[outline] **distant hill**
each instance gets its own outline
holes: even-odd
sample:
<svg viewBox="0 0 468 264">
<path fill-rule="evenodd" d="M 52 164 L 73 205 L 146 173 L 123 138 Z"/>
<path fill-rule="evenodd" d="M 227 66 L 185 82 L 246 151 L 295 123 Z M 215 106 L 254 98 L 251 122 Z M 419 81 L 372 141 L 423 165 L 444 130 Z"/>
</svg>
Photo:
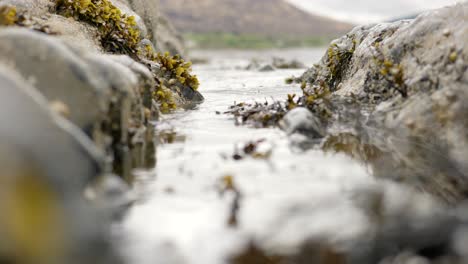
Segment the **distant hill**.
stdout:
<svg viewBox="0 0 468 264">
<path fill-rule="evenodd" d="M 333 37 L 341 35 L 349 31 L 352 27 L 352 25 L 320 16 L 313 15 L 299 9 L 293 5 L 283 0 L 160 0 L 162 10 L 170 19 L 178 30 L 184 33 L 226 33 L 259 35 L 272 37 L 281 36 L 296 36 Z"/>
</svg>

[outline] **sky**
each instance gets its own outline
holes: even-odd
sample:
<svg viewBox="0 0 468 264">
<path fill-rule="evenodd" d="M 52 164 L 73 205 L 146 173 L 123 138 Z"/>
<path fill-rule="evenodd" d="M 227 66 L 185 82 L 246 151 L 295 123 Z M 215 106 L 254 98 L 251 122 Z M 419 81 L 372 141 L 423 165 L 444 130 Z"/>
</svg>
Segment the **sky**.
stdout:
<svg viewBox="0 0 468 264">
<path fill-rule="evenodd" d="M 357 24 L 362 24 L 373 23 L 414 14 L 425 10 L 432 9 L 454 4 L 458 2 L 468 1 L 466 0 L 286 0 L 301 8 L 316 14 L 323 15 L 344 21 L 351 22 Z"/>
</svg>

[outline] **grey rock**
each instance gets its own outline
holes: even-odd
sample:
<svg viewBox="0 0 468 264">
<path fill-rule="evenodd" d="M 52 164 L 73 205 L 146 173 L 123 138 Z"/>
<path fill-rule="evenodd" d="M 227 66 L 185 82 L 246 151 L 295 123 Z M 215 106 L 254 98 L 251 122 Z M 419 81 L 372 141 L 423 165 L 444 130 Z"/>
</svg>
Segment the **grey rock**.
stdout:
<svg viewBox="0 0 468 264">
<path fill-rule="evenodd" d="M 136 92 L 138 88 L 138 78 L 130 69 L 112 60 L 105 55 L 93 54 L 88 54 L 86 58 L 90 68 L 96 72 L 101 80 L 101 83 L 107 84 L 108 89 L 112 91 L 109 99 L 112 103 L 110 109 L 110 111 L 107 116 L 110 129 L 109 133 L 113 136 L 114 140 L 122 144 L 126 144 L 128 141 L 128 133 L 132 116 L 132 111 L 136 111 L 135 115 L 142 123 L 142 110 L 141 103 L 138 99 Z"/>
<path fill-rule="evenodd" d="M 1 119 L 1 132 L 2 142 L 6 142 L 24 150 L 41 165 L 46 175 L 53 175 L 58 180 L 63 181 L 63 185 L 79 190 L 91 179 L 95 177 L 101 172 L 104 161 L 104 154 L 95 148 L 93 143 L 77 128 L 66 120 L 57 115 L 52 113 L 45 98 L 15 72 L 1 65 L 0 70 L 1 83 L 0 88 L 2 104 Z"/>
<path fill-rule="evenodd" d="M 148 30 L 149 39 L 155 44 L 157 50 L 163 52 L 167 51 L 174 55 L 176 54 L 185 55 L 185 49 L 182 37 L 177 32 L 169 21 L 161 14 L 159 6 L 159 1 L 147 0 L 126 0 L 131 8 L 142 18 Z"/>
<path fill-rule="evenodd" d="M 152 102 L 153 92 L 156 86 L 156 83 L 154 77 L 148 68 L 142 64 L 135 61 L 129 57 L 125 55 L 109 55 L 109 58 L 127 67 L 133 71 L 133 73 L 137 75 L 140 83 L 139 85 L 140 89 L 138 91 L 142 99 L 143 106 L 148 109 L 152 109 Z M 151 120 L 155 120 L 158 118 L 152 115 Z"/>
<path fill-rule="evenodd" d="M 268 64 L 261 66 L 258 70 L 258 71 L 263 72 L 270 72 L 275 70 L 275 69 L 272 65 Z"/>
<path fill-rule="evenodd" d="M 0 4 L 4 4 L 11 5 L 17 7 L 17 9 L 22 10 L 27 10 L 33 14 L 36 15 L 43 15 L 49 12 L 49 11 L 53 6 L 53 2 L 49 0 L 0 0 Z"/>
<path fill-rule="evenodd" d="M 172 54 L 179 54 L 183 57 L 187 56 L 186 55 L 185 47 L 183 38 L 177 31 L 169 20 L 163 15 L 159 12 L 158 21 L 158 26 L 156 29 L 156 34 L 153 40 L 156 44 L 157 50 L 164 52 L 168 52 Z"/>
<path fill-rule="evenodd" d="M 77 127 L 54 113 L 50 110 L 46 99 L 15 72 L 7 67 L 0 65 L 0 104 L 2 108 L 0 115 L 0 165 L 2 169 L 0 176 L 0 234 L 0 258 L 22 263 L 32 263 L 31 258 L 37 263 L 109 263 L 112 257 L 111 249 L 106 239 L 107 231 L 102 220 L 82 199 L 82 192 L 88 183 L 102 173 L 104 160 L 104 156 Z M 25 234 L 34 238 L 26 238 Z"/>
<path fill-rule="evenodd" d="M 297 133 L 305 135 L 311 138 L 320 138 L 324 136 L 325 132 L 320 120 L 316 117 L 306 108 L 301 107 L 297 107 L 286 114 L 284 118 L 279 122 L 280 127 L 289 135 Z"/>
<path fill-rule="evenodd" d="M 318 101 L 308 106 L 314 113 L 321 113 L 323 109 L 331 111 L 331 117 L 325 118 L 331 126 L 347 130 L 348 122 L 357 120 L 339 120 L 350 107 L 343 107 L 343 99 L 363 111 L 361 125 L 352 128 L 363 137 L 369 139 L 372 144 L 382 146 L 399 159 L 394 171 L 382 167 L 383 162 L 373 170 L 382 177 L 397 178 L 433 194 L 450 203 L 455 203 L 465 198 L 468 187 L 468 139 L 465 132 L 468 128 L 468 109 L 464 103 L 468 99 L 466 74 L 468 67 L 468 23 L 468 3 L 461 3 L 456 5 L 425 13 L 413 20 L 406 20 L 369 26 L 357 27 L 343 37 L 333 41 L 323 59 L 303 75 L 302 80 L 311 84 L 305 90 L 306 94 L 301 102 L 305 102 L 306 95 L 315 93 L 314 89 L 328 89 L 331 94 L 326 101 Z"/>
<path fill-rule="evenodd" d="M 81 59 L 62 44 L 52 37 L 24 29 L 19 29 L 13 28 L 0 31 L 0 60 L 4 63 L 10 65 L 18 71 L 38 89 L 47 98 L 51 101 L 59 100 L 66 104 L 70 110 L 70 120 L 90 134 L 98 122 L 102 120 L 103 116 L 108 111 L 108 102 L 110 92 L 105 85 L 101 83 L 99 78 L 89 68 L 86 62 Z"/>
</svg>

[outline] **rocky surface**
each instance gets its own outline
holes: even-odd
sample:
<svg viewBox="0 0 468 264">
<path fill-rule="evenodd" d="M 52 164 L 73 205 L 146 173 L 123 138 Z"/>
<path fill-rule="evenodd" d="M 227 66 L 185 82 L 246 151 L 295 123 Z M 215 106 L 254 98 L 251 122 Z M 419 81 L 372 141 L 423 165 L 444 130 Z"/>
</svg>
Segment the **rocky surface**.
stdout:
<svg viewBox="0 0 468 264">
<path fill-rule="evenodd" d="M 378 176 L 394 179 L 408 183 L 423 191 L 429 192 L 450 203 L 455 203 L 466 198 L 468 157 L 467 116 L 466 101 L 468 88 L 468 47 L 466 43 L 468 36 L 467 14 L 468 5 L 466 3 L 426 13 L 413 20 L 406 20 L 371 26 L 357 27 L 345 36 L 332 42 L 322 60 L 296 80 L 302 86 L 303 96 L 297 101 L 298 105 L 306 106 L 327 125 L 329 134 L 339 134 L 343 132 L 350 132 L 368 144 L 375 146 L 381 151 L 393 154 L 385 157 L 392 162 L 376 161 L 374 170 Z"/>
<path fill-rule="evenodd" d="M 245 248 L 239 255 L 232 259 L 232 263 L 308 263 L 312 260 L 323 263 L 466 263 L 466 235 L 463 231 L 466 225 L 467 174 L 468 157 L 467 112 L 466 104 L 468 87 L 468 23 L 468 4 L 464 3 L 425 13 L 413 20 L 358 27 L 331 43 L 321 60 L 299 77 L 286 79 L 287 84 L 296 82 L 302 91 L 301 95 L 290 94 L 287 101 L 276 103 L 282 107 L 281 118 L 267 125 L 278 125 L 287 132 L 292 146 L 304 150 L 344 154 L 367 166 L 370 174 L 380 182 L 389 180 L 410 187 L 398 195 L 406 205 L 393 207 L 395 200 L 375 188 L 357 190 L 353 202 L 367 214 L 371 231 L 362 237 L 355 237 L 344 244 L 334 244 L 336 233 L 321 236 L 310 235 L 295 254 L 285 256 L 258 241 Z M 235 115 L 236 124 L 246 124 L 263 128 L 264 117 L 277 113 L 277 109 L 272 109 L 267 105 L 238 103 L 227 113 Z M 290 223 L 291 233 L 284 239 L 299 236 L 293 229 L 299 228 L 301 233 L 321 220 L 311 217 L 295 225 Z M 296 212 L 307 212 L 308 201 L 290 210 Z M 346 233 L 355 224 L 344 224 L 338 233 Z M 420 194 L 438 205 L 426 207 L 428 200 L 419 199 Z M 346 163 L 337 163 L 329 168 L 342 167 Z M 408 192 L 415 196 L 406 201 Z M 287 224 L 295 217 L 288 215 Z M 316 176 L 315 167 L 309 174 Z M 344 214 L 340 211 L 336 216 L 340 218 Z"/>
<path fill-rule="evenodd" d="M 156 1 L 94 0 L 88 1 L 50 0 L 0 0 L 0 92 L 1 96 L 0 165 L 3 169 L 0 175 L 0 263 L 120 263 L 109 239 L 110 222 L 122 216 L 134 200 L 129 187 L 136 169 L 152 168 L 155 164 L 155 144 L 153 123 L 162 113 L 202 102 L 204 97 L 197 91 L 198 81 L 191 73 L 191 64 L 180 58 L 183 48 L 170 24 L 162 18 Z M 174 54 L 158 54 L 157 51 L 170 51 Z"/>
</svg>

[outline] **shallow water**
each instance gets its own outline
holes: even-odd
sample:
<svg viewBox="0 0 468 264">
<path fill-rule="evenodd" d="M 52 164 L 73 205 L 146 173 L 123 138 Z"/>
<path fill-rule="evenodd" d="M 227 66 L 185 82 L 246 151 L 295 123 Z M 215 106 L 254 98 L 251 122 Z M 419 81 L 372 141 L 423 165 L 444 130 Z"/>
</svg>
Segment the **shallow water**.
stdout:
<svg viewBox="0 0 468 264">
<path fill-rule="evenodd" d="M 208 56 L 213 59 L 207 64 L 195 66 L 194 71 L 199 77 L 202 85 L 200 89 L 207 100 L 196 109 L 167 115 L 157 126 L 158 131 L 170 131 L 169 139 L 163 141 L 172 143 L 159 145 L 157 156 L 157 168 L 136 183 L 137 189 L 145 194 L 145 199 L 133 207 L 123 225 L 123 229 L 128 238 L 125 245 L 130 263 L 187 263 L 216 264 L 223 263 L 253 241 L 263 248 L 283 254 L 291 254 L 307 240 L 315 239 L 344 247 L 355 238 L 364 238 L 374 232 L 375 224 L 367 211 L 374 191 L 384 188 L 396 212 L 406 201 L 417 198 L 404 188 L 390 183 L 377 181 L 372 176 L 372 170 L 365 164 L 342 155 L 326 154 L 320 150 L 299 152 L 291 148 L 287 136 L 278 128 L 258 129 L 236 126 L 231 116 L 215 113 L 224 111 L 235 102 L 281 99 L 292 93 L 300 93 L 300 88 L 284 84 L 285 77 L 301 74 L 304 70 L 278 70 L 271 72 L 242 71 L 255 52 L 204 52 L 194 53 L 198 57 Z M 237 146 L 256 140 L 266 140 L 260 146 L 272 155 L 264 160 L 250 157 L 237 161 L 232 158 Z M 290 59 L 299 58 L 308 65 L 320 59 L 325 50 L 270 51 L 261 53 L 259 57 L 264 59 L 273 55 Z M 223 185 L 232 178 L 235 189 L 222 192 Z M 233 226 L 233 201 L 240 202 Z"/>
</svg>

